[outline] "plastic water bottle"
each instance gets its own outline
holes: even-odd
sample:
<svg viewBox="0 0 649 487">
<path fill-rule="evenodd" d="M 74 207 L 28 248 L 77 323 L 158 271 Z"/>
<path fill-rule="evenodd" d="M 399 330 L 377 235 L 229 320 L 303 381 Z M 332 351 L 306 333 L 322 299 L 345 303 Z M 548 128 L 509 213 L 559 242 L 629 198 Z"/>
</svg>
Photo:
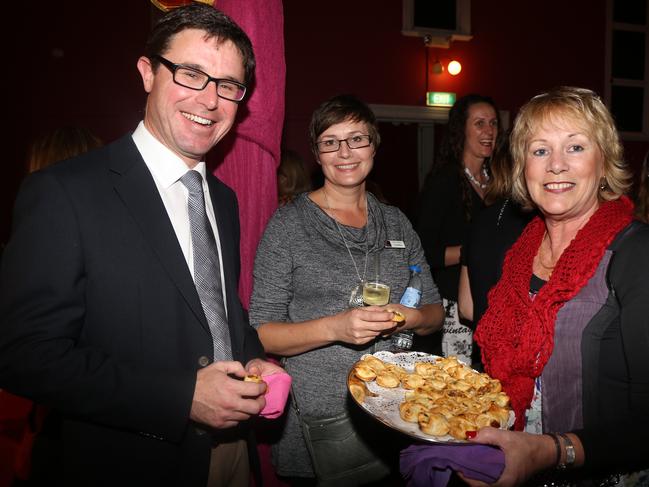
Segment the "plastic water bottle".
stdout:
<svg viewBox="0 0 649 487">
<path fill-rule="evenodd" d="M 421 269 L 418 265 L 413 265 L 409 267 L 410 271 L 410 278 L 407 287 L 400 300 L 401 305 L 412 308 L 417 308 L 420 304 L 422 292 Z M 396 332 L 392 335 L 391 340 L 392 347 L 398 350 L 411 350 L 413 343 L 413 336 L 414 334 L 412 330 L 405 330 Z"/>
</svg>

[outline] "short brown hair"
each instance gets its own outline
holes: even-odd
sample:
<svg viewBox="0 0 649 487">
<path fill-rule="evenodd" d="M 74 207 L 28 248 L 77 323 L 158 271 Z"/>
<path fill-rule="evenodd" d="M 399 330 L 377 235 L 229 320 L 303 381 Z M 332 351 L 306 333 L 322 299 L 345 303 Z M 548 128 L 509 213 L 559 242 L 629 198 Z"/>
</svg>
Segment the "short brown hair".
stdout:
<svg viewBox="0 0 649 487">
<path fill-rule="evenodd" d="M 255 67 L 255 59 L 252 44 L 246 33 L 229 17 L 219 10 L 209 5 L 201 3 L 193 3 L 169 11 L 155 24 L 145 46 L 145 54 L 150 60 L 154 69 L 158 69 L 159 61 L 155 56 L 163 56 L 169 48 L 172 38 L 180 32 L 190 29 L 204 30 L 207 38 L 216 38 L 220 42 L 231 41 L 238 50 L 242 57 L 244 69 L 245 84 L 249 85 L 253 79 Z"/>
<path fill-rule="evenodd" d="M 585 132 L 597 145 L 603 156 L 604 162 L 604 188 L 599 193 L 600 200 L 614 200 L 628 192 L 632 183 L 632 176 L 623 158 L 623 149 L 611 114 L 597 94 L 590 90 L 576 87 L 559 87 L 548 92 L 535 96 L 521 108 L 514 124 L 511 136 L 510 147 L 513 160 L 513 184 L 512 193 L 514 198 L 527 208 L 535 207 L 527 189 L 524 174 L 527 150 L 530 138 L 540 125 L 556 116 L 568 117 L 581 124 Z"/>
<path fill-rule="evenodd" d="M 366 124 L 368 129 L 368 134 L 375 151 L 380 144 L 380 137 L 377 120 L 372 110 L 364 102 L 352 95 L 338 95 L 322 103 L 314 112 L 311 119 L 309 130 L 309 135 L 311 147 L 314 154 L 317 158 L 319 154 L 317 146 L 317 140 L 319 136 L 331 126 L 346 121 L 361 122 Z"/>
</svg>

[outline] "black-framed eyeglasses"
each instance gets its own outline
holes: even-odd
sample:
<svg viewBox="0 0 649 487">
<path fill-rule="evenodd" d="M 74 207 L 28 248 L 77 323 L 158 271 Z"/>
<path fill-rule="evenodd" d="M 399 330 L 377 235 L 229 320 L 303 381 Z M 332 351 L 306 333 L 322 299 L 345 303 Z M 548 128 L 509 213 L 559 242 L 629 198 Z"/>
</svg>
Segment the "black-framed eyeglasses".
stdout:
<svg viewBox="0 0 649 487">
<path fill-rule="evenodd" d="M 214 82 L 217 87 L 217 95 L 224 99 L 236 102 L 240 102 L 244 98 L 247 88 L 245 85 L 229 79 L 215 78 L 200 70 L 180 64 L 176 64 L 159 55 L 152 56 L 172 72 L 174 82 L 179 85 L 190 89 L 199 91 L 204 89 L 210 82 Z"/>
<path fill-rule="evenodd" d="M 338 151 L 342 142 L 345 142 L 350 149 L 358 149 L 368 147 L 371 143 L 371 137 L 368 135 L 360 134 L 351 136 L 345 139 L 328 139 L 322 140 L 316 143 L 319 152 L 322 153 L 334 152 Z"/>
</svg>

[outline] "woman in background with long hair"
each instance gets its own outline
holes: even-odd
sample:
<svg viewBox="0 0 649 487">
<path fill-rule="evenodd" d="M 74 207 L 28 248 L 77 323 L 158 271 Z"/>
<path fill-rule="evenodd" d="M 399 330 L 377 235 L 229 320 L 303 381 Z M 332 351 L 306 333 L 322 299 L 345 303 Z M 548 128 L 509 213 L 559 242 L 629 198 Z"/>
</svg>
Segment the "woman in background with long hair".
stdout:
<svg viewBox="0 0 649 487">
<path fill-rule="evenodd" d="M 450 110 L 447 131 L 437 160 L 425 182 L 420 197 L 417 225 L 417 230 L 435 281 L 444 300 L 446 315 L 443 337 L 437 334 L 425 340 L 416 341 L 416 348 L 437 355 L 455 355 L 469 363 L 471 355 L 471 330 L 459 321 L 457 306 L 460 269 L 460 253 L 473 217 L 484 205 L 483 200 L 489 181 L 489 162 L 499 136 L 499 114 L 492 99 L 483 95 L 471 94 L 459 99 Z"/>
</svg>

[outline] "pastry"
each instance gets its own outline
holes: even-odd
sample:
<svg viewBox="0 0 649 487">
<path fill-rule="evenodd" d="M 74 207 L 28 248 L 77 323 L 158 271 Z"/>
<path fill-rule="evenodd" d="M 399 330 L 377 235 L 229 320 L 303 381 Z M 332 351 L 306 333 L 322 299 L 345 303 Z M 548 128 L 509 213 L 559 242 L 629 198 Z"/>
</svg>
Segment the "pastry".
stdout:
<svg viewBox="0 0 649 487">
<path fill-rule="evenodd" d="M 507 428 L 510 416 L 510 399 L 502 390 L 501 383 L 485 374 L 477 372 L 461 362 L 456 357 L 440 358 L 433 362 L 415 362 L 413 371 L 409 371 L 397 365 L 383 361 L 374 356 L 367 356 L 355 365 L 350 380 L 350 390 L 358 402 L 362 402 L 370 391 L 359 386 L 374 380 L 378 386 L 395 389 L 400 386 L 404 389 L 404 399 L 399 405 L 399 415 L 402 420 L 411 423 L 417 423 L 422 433 L 433 436 L 445 436 L 449 435 L 458 440 L 466 440 L 466 431 L 475 431 L 487 426 Z"/>
<path fill-rule="evenodd" d="M 261 383 L 264 382 L 260 376 L 255 374 L 249 374 L 244 377 L 244 381 L 249 382 Z"/>
</svg>

